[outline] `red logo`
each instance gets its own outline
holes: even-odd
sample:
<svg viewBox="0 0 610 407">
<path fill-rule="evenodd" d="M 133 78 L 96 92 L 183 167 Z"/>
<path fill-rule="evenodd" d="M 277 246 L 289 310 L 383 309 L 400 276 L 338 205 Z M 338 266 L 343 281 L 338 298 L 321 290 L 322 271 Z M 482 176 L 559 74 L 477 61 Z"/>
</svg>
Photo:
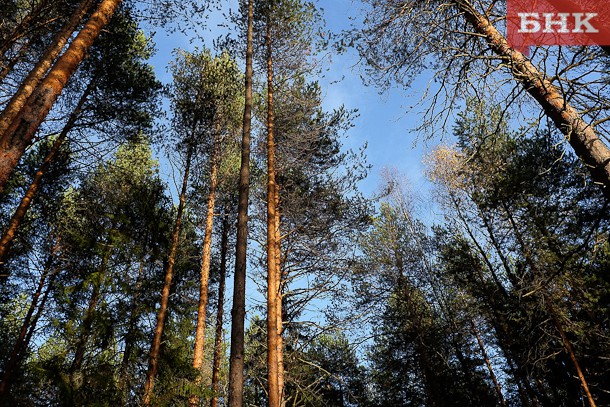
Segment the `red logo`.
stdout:
<svg viewBox="0 0 610 407">
<path fill-rule="evenodd" d="M 511 46 L 527 55 L 531 45 L 610 45 L 610 4 L 607 4 L 607 0 L 507 0 L 507 40 Z"/>
</svg>

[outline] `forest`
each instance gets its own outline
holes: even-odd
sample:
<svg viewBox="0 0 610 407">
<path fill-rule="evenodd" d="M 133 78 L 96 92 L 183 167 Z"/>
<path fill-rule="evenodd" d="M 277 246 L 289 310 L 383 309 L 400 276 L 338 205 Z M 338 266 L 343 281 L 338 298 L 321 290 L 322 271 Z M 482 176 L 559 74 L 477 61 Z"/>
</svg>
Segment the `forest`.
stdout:
<svg viewBox="0 0 610 407">
<path fill-rule="evenodd" d="M 514 406 L 533 407 L 610 406 L 610 45 L 533 45 L 526 51 L 507 42 L 507 0 L 0 0 L 0 406 L 262 406 L 275 407 Z M 327 101 L 332 61 L 347 55 L 357 61 L 344 72 L 382 95 L 398 90 L 413 93 L 418 101 L 401 136 L 425 149 L 419 159 L 426 190 L 415 190 L 408 175 L 391 167 L 381 169 L 369 163 L 366 144 L 352 141 L 367 103 L 330 105 Z M 333 6 L 350 3 L 349 26 L 334 24 Z M 368 144 L 383 143 L 385 128 L 368 129 Z M 166 67 L 151 63 L 160 49 L 172 59 Z M 362 187 L 372 174 L 380 180 L 373 190 Z M 202 31 L 221 32 L 211 41 Z M 396 149 L 387 139 L 381 148 Z"/>
</svg>

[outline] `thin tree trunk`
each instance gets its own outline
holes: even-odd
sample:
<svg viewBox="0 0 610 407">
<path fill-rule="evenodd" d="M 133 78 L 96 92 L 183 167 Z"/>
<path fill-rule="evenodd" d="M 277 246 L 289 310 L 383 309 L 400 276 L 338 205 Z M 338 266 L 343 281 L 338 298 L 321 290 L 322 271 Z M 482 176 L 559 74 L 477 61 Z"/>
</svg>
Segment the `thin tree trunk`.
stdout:
<svg viewBox="0 0 610 407">
<path fill-rule="evenodd" d="M 93 291 L 88 304 L 87 310 L 83 319 L 83 325 L 80 337 L 76 347 L 74 359 L 69 371 L 70 371 L 71 381 L 74 373 L 81 369 L 87 344 L 90 336 L 94 319 L 94 315 L 106 277 L 108 267 L 108 263 L 112 252 L 112 247 L 109 243 L 98 270 L 98 275 L 99 281 L 93 283 Z"/>
<path fill-rule="evenodd" d="M 4 188 L 7 180 L 19 161 L 25 150 L 31 143 L 38 128 L 45 118 L 62 91 L 68 80 L 73 74 L 86 56 L 87 52 L 122 2 L 122 0 L 103 0 L 65 52 L 56 62 L 45 78 L 40 83 L 27 101 L 24 107 L 14 119 L 0 140 L 0 193 Z"/>
<path fill-rule="evenodd" d="M 250 142 L 252 103 L 252 69 L 253 49 L 252 45 L 253 35 L 253 0 L 248 0 L 248 8 L 245 81 L 245 99 L 242 132 L 240 177 L 239 182 L 238 214 L 235 264 L 232 315 L 228 403 L 228 407 L 243 407 L 244 358 L 245 326 L 245 300 L 246 262 L 248 227 L 248 209 L 250 174 L 249 168 L 250 164 Z"/>
<path fill-rule="evenodd" d="M 217 139 L 214 141 L 213 152 L 211 159 L 210 182 L 210 186 L 208 198 L 205 228 L 201 262 L 200 277 L 200 285 L 196 332 L 195 338 L 193 364 L 193 368 L 200 371 L 203 364 L 206 320 L 206 312 L 208 300 L 208 292 L 213 228 L 216 190 L 218 183 L 218 177 L 217 175 L 220 145 Z M 199 397 L 193 394 L 190 398 L 190 405 L 193 407 L 199 406 Z M 201 376 L 199 371 L 195 384 L 198 388 L 201 384 Z"/>
<path fill-rule="evenodd" d="M 43 271 L 40 278 L 29 307 L 20 329 L 19 335 L 14 345 L 4 369 L 0 386 L 0 399 L 9 392 L 15 374 L 19 368 L 23 360 L 24 355 L 29 345 L 29 339 L 32 336 L 27 334 L 33 331 L 33 326 L 38 319 L 34 314 L 38 307 L 38 302 L 42 294 L 47 279 L 52 273 L 52 268 L 56 253 L 59 247 L 59 240 L 56 241 L 44 265 Z M 41 301 L 41 305 L 45 302 L 47 291 Z"/>
<path fill-rule="evenodd" d="M 278 310 L 278 303 L 279 273 L 277 269 L 277 251 L 278 247 L 277 236 L 276 174 L 275 157 L 274 125 L 273 86 L 273 65 L 271 35 L 271 16 L 267 14 L 266 31 L 267 63 L 267 175 L 268 179 L 267 186 L 267 362 L 269 407 L 280 407 L 279 371 Z"/>
<path fill-rule="evenodd" d="M 557 87 L 552 84 L 543 73 L 538 70 L 522 53 L 510 47 L 506 39 L 493 25 L 489 20 L 475 9 L 470 0 L 452 0 L 452 4 L 461 12 L 477 34 L 483 36 L 493 51 L 499 56 L 506 59 L 506 63 L 510 68 L 513 76 L 538 103 L 560 131 L 564 134 L 578 157 L 583 160 L 590 172 L 592 180 L 600 186 L 605 197 L 610 199 L 610 150 L 598 136 L 595 131 L 568 102 Z"/>
<path fill-rule="evenodd" d="M 566 351 L 573 365 L 590 407 L 596 407 L 596 404 L 591 393 L 587 382 L 571 344 L 562 327 L 558 317 L 548 298 L 544 298 L 546 303 L 548 311 L 554 324 L 560 335 Z"/>
<path fill-rule="evenodd" d="M 596 407 L 595 402 L 590 392 L 588 385 L 572 347 L 561 325 L 556 313 L 549 300 L 543 291 L 542 296 L 542 300 L 546 304 L 548 312 L 555 327 L 558 331 L 564 345 L 564 348 L 572 363 L 576 372 L 590 407 Z M 504 209 L 515 234 L 515 236 L 524 254 L 524 256 L 532 271 L 539 275 L 541 275 L 536 265 L 532 259 L 531 253 L 523 238 L 515 220 L 506 203 L 501 203 Z"/>
<path fill-rule="evenodd" d="M 28 42 L 22 45 L 19 50 L 18 54 L 11 59 L 7 64 L 3 65 L 0 71 L 0 83 L 3 83 L 5 79 L 8 75 L 14 68 L 17 63 L 25 56 L 30 47 L 30 43 Z"/>
<path fill-rule="evenodd" d="M 221 242 L 220 276 L 218 290 L 218 304 L 215 331 L 214 352 L 213 356 L 212 379 L 211 387 L 213 394 L 210 407 L 217 407 L 218 403 L 219 378 L 222 347 L 223 320 L 224 310 L 224 301 L 226 281 L 226 273 L 228 245 L 229 221 L 227 208 L 225 207 L 223 216 Z"/>
<path fill-rule="evenodd" d="M 0 43 L 0 62 L 3 62 L 5 57 L 6 52 L 14 45 L 17 40 L 23 36 L 33 19 L 38 16 L 39 13 L 46 4 L 44 1 L 41 1 L 17 24 L 10 34 L 6 36 L 6 37 L 2 43 Z"/>
<path fill-rule="evenodd" d="M 56 34 L 52 44 L 50 44 L 26 78 L 25 78 L 0 115 L 0 134 L 4 135 L 6 131 L 13 122 L 15 118 L 21 112 L 29 98 L 59 55 L 93 3 L 93 0 L 82 0 L 75 10 L 73 14 L 62 30 Z"/>
<path fill-rule="evenodd" d="M 12 216 L 8 227 L 0 240 L 0 266 L 4 264 L 8 251 L 13 240 L 40 186 L 45 175 L 67 137 L 68 133 L 72 130 L 93 87 L 93 81 L 91 81 L 82 95 L 76 107 L 63 128 L 61 133 L 54 142 L 52 147 L 44 159 L 42 164 L 36 173 L 28 189 L 21 200 L 19 205 Z"/>
<path fill-rule="evenodd" d="M 127 331 L 125 335 L 125 345 L 120 370 L 120 374 L 121 380 L 125 383 L 124 388 L 128 388 L 129 381 L 126 375 L 127 370 L 133 349 L 134 342 L 137 325 L 139 310 L 139 297 L 144 278 L 145 253 L 140 261 L 138 269 L 138 274 L 134 290 Z"/>
<path fill-rule="evenodd" d="M 501 387 L 493 370 L 490 360 L 486 351 L 482 340 L 476 327 L 474 320 L 470 320 L 472 331 L 475 336 L 482 355 L 484 359 L 491 378 L 492 380 L 501 405 L 506 407 L 506 401 L 502 393 Z"/>
<path fill-rule="evenodd" d="M 179 242 L 183 212 L 185 204 L 189 173 L 193 151 L 193 147 L 189 145 L 186 158 L 186 162 L 179 202 L 174 228 L 172 235 L 172 240 L 161 297 L 161 301 L 149 357 L 149 366 L 147 371 L 142 402 L 144 406 L 149 406 L 151 401 L 158 364 L 158 360 L 165 319 L 167 311 L 176 253 Z"/>
</svg>

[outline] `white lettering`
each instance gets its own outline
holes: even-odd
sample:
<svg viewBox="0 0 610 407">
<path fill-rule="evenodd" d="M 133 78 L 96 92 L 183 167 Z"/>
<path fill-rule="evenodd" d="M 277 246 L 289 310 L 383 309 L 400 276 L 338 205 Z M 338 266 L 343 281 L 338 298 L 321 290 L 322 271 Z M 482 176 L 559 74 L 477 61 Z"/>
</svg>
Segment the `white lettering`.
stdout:
<svg viewBox="0 0 610 407">
<path fill-rule="evenodd" d="M 556 32 L 559 33 L 569 33 L 570 31 L 568 28 L 568 22 L 567 20 L 570 15 L 569 13 L 556 13 L 558 14 L 550 13 L 544 13 L 545 23 L 543 32 L 546 33 Z M 553 26 L 557 26 L 560 28 L 554 31 Z M 553 20 L 554 15 L 560 19 L 556 20 Z"/>
<path fill-rule="evenodd" d="M 517 33 L 532 33 L 540 31 L 541 26 L 538 20 L 540 14 L 536 13 L 518 13 L 521 23 L 520 28 Z M 532 20 L 528 20 L 531 16 Z"/>
<path fill-rule="evenodd" d="M 578 33 L 584 33 L 582 32 L 591 33 L 596 33 L 600 32 L 590 23 L 590 20 L 598 15 L 597 13 L 573 13 L 575 20 L 575 29 L 571 32 Z M 582 27 L 586 27 L 587 28 L 583 31 Z"/>
</svg>

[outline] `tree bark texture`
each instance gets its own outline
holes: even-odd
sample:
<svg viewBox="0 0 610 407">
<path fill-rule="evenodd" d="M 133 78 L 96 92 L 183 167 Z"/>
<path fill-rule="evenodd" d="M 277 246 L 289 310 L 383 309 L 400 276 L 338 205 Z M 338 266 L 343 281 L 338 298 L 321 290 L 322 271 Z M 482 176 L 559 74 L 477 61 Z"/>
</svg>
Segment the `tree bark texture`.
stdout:
<svg viewBox="0 0 610 407">
<path fill-rule="evenodd" d="M 17 232 L 38 190 L 42 183 L 43 178 L 54 160 L 67 137 L 68 133 L 72 130 L 93 87 L 93 82 L 90 82 L 88 86 L 82 95 L 76 107 L 53 144 L 43 161 L 26 192 L 21 200 L 19 205 L 12 216 L 8 227 L 0 240 L 0 266 L 4 264 L 10 245 L 14 239 Z"/>
<path fill-rule="evenodd" d="M 217 407 L 218 403 L 219 376 L 220 372 L 220 363 L 222 356 L 222 347 L 224 303 L 227 267 L 228 237 L 230 227 L 227 208 L 223 214 L 221 241 L 220 278 L 219 276 L 218 297 L 217 314 L 215 330 L 214 351 L 213 356 L 212 379 L 211 388 L 213 392 L 212 399 L 210 403 L 210 407 Z"/>
<path fill-rule="evenodd" d="M 512 75 L 537 102 L 543 109 L 545 113 L 555 124 L 558 129 L 563 133 L 576 154 L 585 164 L 589 170 L 594 183 L 599 184 L 605 197 L 610 200 L 610 150 L 599 137 L 592 126 L 586 122 L 582 117 L 568 102 L 557 87 L 552 84 L 545 75 L 541 72 L 520 52 L 510 47 L 506 39 L 493 25 L 488 19 L 477 11 L 469 0 L 452 0 L 452 4 L 461 12 L 468 23 L 473 27 L 475 32 L 484 37 L 491 49 L 499 56 L 505 58 L 510 67 Z"/>
<path fill-rule="evenodd" d="M 246 261 L 248 230 L 248 209 L 250 174 L 249 168 L 250 164 L 250 141 L 252 106 L 252 70 L 253 48 L 252 44 L 253 38 L 253 0 L 248 0 L 245 83 L 245 99 L 242 132 L 240 176 L 239 181 L 238 214 L 234 280 L 232 314 L 228 405 L 230 407 L 243 407 L 243 401 L 245 321 L 245 301 Z"/>
<path fill-rule="evenodd" d="M 146 376 L 142 402 L 144 406 L 149 406 L 153 395 L 154 383 L 157 371 L 162 334 L 167 311 L 177 249 L 179 242 L 182 220 L 182 216 L 184 209 L 190 168 L 193 151 L 193 147 L 189 146 L 187 151 L 186 162 L 176 218 L 172 235 L 172 239 L 161 297 L 160 307 L 158 312 L 156 325 L 149 355 L 149 365 Z"/>
<path fill-rule="evenodd" d="M 278 319 L 278 301 L 279 279 L 278 260 L 279 256 L 278 247 L 277 215 L 276 194 L 277 190 L 274 130 L 274 111 L 273 98 L 274 94 L 273 81 L 273 61 L 271 37 L 271 16 L 268 14 L 266 25 L 267 71 L 267 200 L 267 362 L 269 407 L 279 407 L 281 403 L 279 380 L 279 356 L 280 349 L 278 320 L 281 321 L 281 315 Z"/>
<path fill-rule="evenodd" d="M 203 364 L 206 321 L 206 312 L 208 300 L 208 292 L 211 256 L 211 252 L 215 205 L 216 190 L 218 183 L 218 176 L 217 176 L 220 151 L 219 139 L 214 140 L 213 152 L 211 157 L 210 180 L 210 187 L 208 197 L 205 227 L 200 273 L 200 288 L 194 349 L 193 368 L 200 370 Z M 199 397 L 192 395 L 190 398 L 190 405 L 193 407 L 199 406 Z M 197 386 L 201 386 L 201 377 L 199 375 L 196 381 Z"/>
<path fill-rule="evenodd" d="M 56 62 L 47 75 L 38 85 L 21 110 L 4 133 L 0 141 L 0 191 L 2 191 L 10 175 L 18 163 L 26 148 L 30 145 L 39 126 L 44 120 L 65 86 L 68 80 L 75 72 L 95 40 L 109 21 L 123 0 L 103 0 L 73 41 L 68 48 Z"/>
<path fill-rule="evenodd" d="M 4 135 L 6 131 L 23 108 L 27 101 L 61 52 L 71 36 L 74 32 L 88 11 L 94 0 L 83 0 L 78 6 L 70 19 L 59 33 L 57 33 L 53 41 L 45 51 L 28 75 L 23 81 L 17 91 L 11 98 L 6 106 L 0 115 L 0 134 Z"/>
</svg>

